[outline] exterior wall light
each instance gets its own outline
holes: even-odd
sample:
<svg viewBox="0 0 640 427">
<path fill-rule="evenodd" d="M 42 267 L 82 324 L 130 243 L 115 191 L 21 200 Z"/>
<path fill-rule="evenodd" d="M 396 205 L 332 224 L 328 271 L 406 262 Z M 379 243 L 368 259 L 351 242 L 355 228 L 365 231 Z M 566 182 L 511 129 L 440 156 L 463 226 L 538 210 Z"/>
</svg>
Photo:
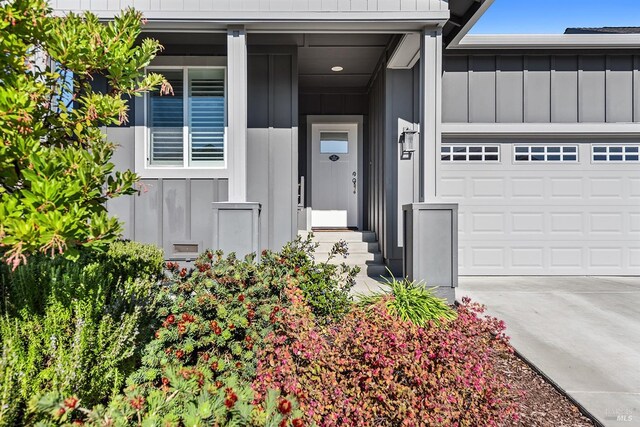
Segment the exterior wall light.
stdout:
<svg viewBox="0 0 640 427">
<path fill-rule="evenodd" d="M 419 135 L 418 131 L 409 129 L 410 128 L 405 128 L 401 135 L 400 142 L 402 145 L 402 152 L 406 153 L 416 152 L 416 147 L 418 143 Z"/>
<path fill-rule="evenodd" d="M 341 66 L 334 66 L 330 69 L 334 72 L 340 72 L 344 70 L 345 69 Z"/>
</svg>

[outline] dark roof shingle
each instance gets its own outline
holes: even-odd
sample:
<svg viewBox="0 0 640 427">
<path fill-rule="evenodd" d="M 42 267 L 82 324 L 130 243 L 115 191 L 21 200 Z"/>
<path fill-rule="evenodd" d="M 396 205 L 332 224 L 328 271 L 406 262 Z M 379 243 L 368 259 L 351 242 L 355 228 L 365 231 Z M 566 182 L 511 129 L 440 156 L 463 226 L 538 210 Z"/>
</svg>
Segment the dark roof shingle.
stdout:
<svg viewBox="0 0 640 427">
<path fill-rule="evenodd" d="M 568 28 L 565 30 L 565 34 L 640 34 L 640 27 L 594 27 L 590 28 Z"/>
</svg>

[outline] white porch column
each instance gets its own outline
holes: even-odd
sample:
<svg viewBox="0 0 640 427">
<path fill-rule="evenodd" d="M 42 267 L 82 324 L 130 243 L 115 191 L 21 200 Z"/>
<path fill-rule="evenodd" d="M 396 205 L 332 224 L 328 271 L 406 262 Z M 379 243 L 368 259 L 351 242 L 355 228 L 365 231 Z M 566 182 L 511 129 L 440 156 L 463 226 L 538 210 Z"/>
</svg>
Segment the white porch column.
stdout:
<svg viewBox="0 0 640 427">
<path fill-rule="evenodd" d="M 240 26 L 228 27 L 227 42 L 227 75 L 228 80 L 227 87 L 228 108 L 227 124 L 228 128 L 227 145 L 229 176 L 229 185 L 228 189 L 230 202 L 247 202 L 247 58 L 246 35 L 244 27 Z"/>
<path fill-rule="evenodd" d="M 420 59 L 420 117 L 421 167 L 421 194 L 420 201 L 427 202 L 434 201 L 438 195 L 438 180 L 440 164 L 442 105 L 442 33 L 440 28 L 436 29 L 431 28 L 423 30 L 421 38 Z"/>
</svg>

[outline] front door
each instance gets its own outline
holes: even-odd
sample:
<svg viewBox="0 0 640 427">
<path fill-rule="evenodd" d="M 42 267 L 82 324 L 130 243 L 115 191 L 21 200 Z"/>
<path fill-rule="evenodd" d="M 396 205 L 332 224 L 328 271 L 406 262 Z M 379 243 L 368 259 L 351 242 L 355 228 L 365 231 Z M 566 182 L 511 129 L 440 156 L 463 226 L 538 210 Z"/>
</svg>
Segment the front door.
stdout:
<svg viewBox="0 0 640 427">
<path fill-rule="evenodd" d="M 312 138 L 312 192 L 311 196 L 312 218 L 312 227 L 327 228 L 358 228 L 358 182 L 360 178 L 358 168 L 358 125 L 354 123 L 344 124 L 312 124 L 311 134 Z"/>
</svg>

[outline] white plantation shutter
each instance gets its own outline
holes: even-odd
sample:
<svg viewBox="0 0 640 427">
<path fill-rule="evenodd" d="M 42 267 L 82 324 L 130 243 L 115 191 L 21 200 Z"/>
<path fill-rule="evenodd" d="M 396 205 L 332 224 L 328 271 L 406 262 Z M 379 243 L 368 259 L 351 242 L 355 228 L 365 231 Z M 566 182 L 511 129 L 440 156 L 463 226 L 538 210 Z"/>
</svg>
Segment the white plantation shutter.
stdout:
<svg viewBox="0 0 640 427">
<path fill-rule="evenodd" d="M 194 68 L 178 70 L 158 70 L 173 86 L 174 95 L 160 95 L 156 92 L 149 95 L 150 166 L 174 166 L 187 167 L 220 166 L 224 165 L 226 108 L 225 107 L 225 70 L 217 68 Z M 185 150 L 189 153 L 186 157 Z"/>
<path fill-rule="evenodd" d="M 161 95 L 157 92 L 151 92 L 149 106 L 150 150 L 150 165 L 173 165 L 182 166 L 184 162 L 183 151 L 184 142 L 183 83 L 183 70 L 178 71 L 160 71 L 173 87 L 174 95 Z"/>
<path fill-rule="evenodd" d="M 216 69 L 190 69 L 189 74 L 189 122 L 190 160 L 192 164 L 216 164 L 224 161 L 225 119 L 225 91 L 224 70 Z"/>
</svg>

